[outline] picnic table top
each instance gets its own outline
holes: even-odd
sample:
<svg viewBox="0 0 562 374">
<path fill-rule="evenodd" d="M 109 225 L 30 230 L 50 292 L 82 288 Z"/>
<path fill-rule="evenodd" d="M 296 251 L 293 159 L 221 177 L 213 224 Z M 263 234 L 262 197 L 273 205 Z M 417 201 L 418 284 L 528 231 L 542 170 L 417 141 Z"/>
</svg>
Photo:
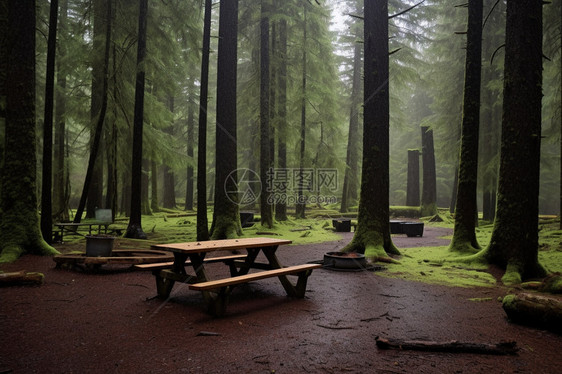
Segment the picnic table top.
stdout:
<svg viewBox="0 0 562 374">
<path fill-rule="evenodd" d="M 86 226 L 105 225 L 109 225 L 113 223 L 111 222 L 97 221 L 92 221 L 88 222 L 82 222 L 78 223 L 72 222 L 56 222 L 55 225 L 59 227 L 73 227 Z"/>
<path fill-rule="evenodd" d="M 230 250 L 250 248 L 268 247 L 288 244 L 292 244 L 291 240 L 278 239 L 272 238 L 241 238 L 237 239 L 213 240 L 207 241 L 163 244 L 153 245 L 152 248 L 158 250 L 165 250 L 173 252 L 194 253 L 208 252 L 218 250 Z"/>
</svg>

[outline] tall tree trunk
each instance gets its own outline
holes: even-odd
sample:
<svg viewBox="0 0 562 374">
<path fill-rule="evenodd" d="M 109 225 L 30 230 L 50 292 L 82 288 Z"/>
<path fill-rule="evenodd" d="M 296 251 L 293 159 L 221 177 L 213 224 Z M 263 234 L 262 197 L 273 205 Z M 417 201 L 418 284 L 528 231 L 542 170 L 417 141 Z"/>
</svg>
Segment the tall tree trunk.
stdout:
<svg viewBox="0 0 562 374">
<path fill-rule="evenodd" d="M 194 137 L 195 123 L 193 103 L 190 100 L 189 104 L 187 124 L 187 155 L 192 161 L 194 154 Z M 194 170 L 193 166 L 190 161 L 187 166 L 186 177 L 186 189 L 185 210 L 193 210 L 193 206 L 194 184 Z"/>
<path fill-rule="evenodd" d="M 58 0 L 51 0 L 50 6 L 49 27 L 47 54 L 44 118 L 43 147 L 42 189 L 41 200 L 41 229 L 43 237 L 47 243 L 52 244 L 52 174 L 53 148 L 53 121 L 54 95 L 55 61 L 58 7 Z"/>
<path fill-rule="evenodd" d="M 151 197 L 150 202 L 151 200 L 150 208 L 152 212 L 157 212 L 159 211 L 158 196 L 158 167 L 155 161 L 154 160 L 154 155 L 151 161 Z"/>
<path fill-rule="evenodd" d="M 346 162 L 346 166 L 343 185 L 340 212 L 344 213 L 348 211 L 349 205 L 354 203 L 357 196 L 358 164 L 359 152 L 359 113 L 360 109 L 361 73 L 362 44 L 356 43 L 354 47 L 354 59 L 352 84 L 351 103 Z"/>
<path fill-rule="evenodd" d="M 297 200 L 295 210 L 295 217 L 298 218 L 304 219 L 306 206 L 305 201 L 305 197 L 303 193 L 305 184 L 304 173 L 304 164 L 306 144 L 306 100 L 307 78 L 307 6 L 305 2 L 304 5 L 303 37 L 302 60 L 302 79 L 301 92 L 302 96 L 301 103 L 301 121 L 299 167 L 298 175 L 296 179 L 297 185 Z"/>
<path fill-rule="evenodd" d="M 221 0 L 220 4 L 217 76 L 216 153 L 215 200 L 211 233 L 212 239 L 220 239 L 231 238 L 242 234 L 239 212 L 239 204 L 238 187 L 236 171 L 237 167 L 237 136 L 236 132 L 237 126 L 236 117 L 237 49 L 238 9 L 238 0 Z"/>
<path fill-rule="evenodd" d="M 560 58 L 560 72 L 559 70 L 560 78 L 560 177 L 559 210 L 559 215 L 560 221 L 559 228 L 562 229 L 562 55 Z M 561 1 L 560 10 L 561 14 L 560 15 L 560 44 L 562 49 L 562 3 Z"/>
<path fill-rule="evenodd" d="M 277 155 L 279 169 L 287 169 L 287 147 L 286 143 L 287 133 L 287 20 L 283 18 L 279 20 L 279 36 L 278 67 L 279 71 L 278 76 L 278 88 L 279 92 L 278 107 L 278 156 Z M 275 215 L 276 221 L 285 221 L 288 219 L 286 202 L 282 199 L 276 203 Z M 276 0 L 276 8 L 280 9 L 280 0 Z M 287 194 L 286 190 L 280 194 Z"/>
<path fill-rule="evenodd" d="M 546 272 L 538 262 L 538 209 L 540 158 L 542 81 L 542 2 L 508 0 L 507 7 L 504 88 L 500 163 L 496 219 L 489 246 L 476 256 L 483 256 L 488 262 L 507 269 L 502 281 L 506 284 L 520 283 L 522 279 L 544 276 Z"/>
<path fill-rule="evenodd" d="M 37 212 L 36 165 L 35 76 L 35 45 L 36 7 L 35 0 L 7 1 L 8 13 L 7 48 L 8 56 L 6 78 L 6 112 L 5 135 L 4 172 L 1 182 L 1 206 L 2 218 L 0 222 L 0 262 L 12 262 L 25 252 L 50 255 L 59 253 L 44 241 L 41 235 L 39 217 Z"/>
<path fill-rule="evenodd" d="M 490 89 L 486 88 L 484 92 L 485 97 L 484 102 L 487 103 L 483 117 L 485 122 L 485 130 L 482 142 L 483 146 L 482 159 L 482 163 L 484 167 L 483 176 L 482 196 L 483 204 L 483 220 L 488 221 L 493 221 L 495 214 L 496 178 L 497 172 L 495 165 L 495 153 L 498 151 L 496 143 L 496 120 L 495 111 L 493 107 L 494 98 Z M 485 74 L 484 81 L 490 81 L 492 78 L 492 74 Z"/>
<path fill-rule="evenodd" d="M 207 128 L 208 79 L 209 71 L 210 38 L 212 7 L 212 0 L 205 0 L 203 44 L 201 67 L 201 76 L 200 97 L 198 122 L 198 144 L 197 167 L 197 240 L 204 241 L 209 239 L 207 211 L 207 185 L 206 180 L 207 174 L 206 170 Z"/>
<path fill-rule="evenodd" d="M 453 251 L 475 253 L 480 247 L 476 238 L 475 228 L 478 216 L 477 199 L 479 127 L 480 109 L 482 29 L 483 0 L 469 0 L 468 7 L 468 22 L 465 75 L 461 144 L 459 167 L 459 175 L 455 215 L 454 234 L 448 250 Z"/>
<path fill-rule="evenodd" d="M 260 43 L 260 168 L 261 188 L 260 201 L 261 225 L 269 228 L 273 228 L 273 215 L 272 206 L 269 201 L 270 191 L 268 182 L 268 173 L 270 166 L 270 103 L 269 99 L 270 91 L 269 78 L 270 80 L 269 37 L 269 24 L 267 0 L 261 0 Z"/>
<path fill-rule="evenodd" d="M 105 207 L 106 209 L 110 209 L 112 214 L 112 222 L 115 218 L 117 207 L 118 170 L 117 164 L 118 150 L 118 136 L 116 119 L 117 117 L 117 107 L 115 101 L 118 96 L 117 81 L 117 54 L 115 42 L 113 43 L 112 53 L 113 91 L 114 102 L 112 108 L 113 112 L 113 116 L 110 131 L 107 137 L 106 143 L 108 144 L 107 151 L 107 185 Z"/>
<path fill-rule="evenodd" d="M 120 210 L 126 217 L 130 217 L 131 211 L 130 205 L 131 199 L 131 173 L 128 168 L 122 171 L 121 178 L 122 178 L 121 199 L 121 206 Z"/>
<path fill-rule="evenodd" d="M 365 1 L 364 10 L 364 116 L 363 158 L 360 199 L 358 214 L 358 224 L 353 240 L 343 250 L 363 253 L 371 259 L 386 258 L 388 254 L 400 254 L 391 241 L 389 219 L 389 80 L 388 14 L 388 0 L 376 0 L 374 1 Z"/>
<path fill-rule="evenodd" d="M 434 151 L 433 132 L 428 126 L 421 126 L 422 149 L 423 181 L 422 187 L 421 216 L 429 216 L 437 214 L 436 195 L 436 172 Z"/>
<path fill-rule="evenodd" d="M 169 209 L 176 209 L 175 183 L 175 174 L 166 163 L 163 167 L 163 207 Z M 172 114 L 175 110 L 174 97 L 168 97 L 168 108 Z M 172 136 L 175 136 L 175 127 L 173 122 L 165 131 Z"/>
<path fill-rule="evenodd" d="M 150 201 L 149 197 L 150 185 L 150 179 L 149 175 L 151 167 L 149 159 L 144 158 L 142 162 L 141 187 L 141 215 L 151 215 L 152 213 Z"/>
<path fill-rule="evenodd" d="M 135 95 L 134 117 L 133 126 L 133 144 L 131 170 L 132 174 L 131 183 L 131 201 L 130 205 L 131 213 L 129 223 L 124 237 L 140 239 L 146 239 L 147 237 L 142 228 L 142 217 L 141 204 L 142 196 L 141 192 L 142 184 L 143 160 L 143 122 L 145 79 L 145 70 L 144 63 L 146 55 L 146 37 L 148 4 L 148 0 L 140 0 L 138 31 L 137 60 Z"/>
<path fill-rule="evenodd" d="M 87 197 L 91 201 L 89 193 L 91 182 L 94 178 L 94 168 L 95 170 L 97 156 L 99 152 L 99 146 L 103 130 L 103 126 L 105 119 L 108 97 L 107 93 L 108 89 L 108 78 L 111 30 L 111 0 L 107 0 L 105 8 L 107 12 L 106 16 L 105 49 L 104 53 L 103 70 L 102 90 L 103 94 L 101 100 L 101 105 L 98 116 L 93 138 L 91 143 L 91 147 L 87 170 L 82 193 L 77 211 L 74 220 L 75 223 L 80 223 L 86 203 Z M 92 93 L 92 108 L 94 105 L 94 93 Z"/>
<path fill-rule="evenodd" d="M 406 206 L 420 206 L 420 194 L 419 161 L 419 152 L 418 148 L 413 150 L 408 150 L 408 166 L 407 183 L 407 187 Z"/>
<path fill-rule="evenodd" d="M 0 1 L 0 120 L 4 123 L 6 116 L 6 99 L 7 91 L 6 86 L 8 58 L 8 1 Z M 1 190 L 4 160 L 4 141 L 0 141 L 0 197 L 1 195 Z M 2 219 L 2 212 L 0 208 L 0 222 Z M 2 204 L 1 200 L 0 204 Z"/>
<path fill-rule="evenodd" d="M 91 177 L 88 184 L 86 207 L 86 217 L 91 218 L 95 217 L 95 210 L 102 206 L 103 190 L 103 157 L 96 157 L 103 154 L 103 138 L 96 142 L 96 127 L 94 124 L 98 123 L 101 116 L 105 117 L 105 111 L 102 113 L 103 102 L 107 94 L 108 87 L 106 83 L 108 72 L 108 63 L 105 62 L 103 50 L 108 47 L 104 45 L 104 38 L 107 27 L 107 23 L 111 23 L 111 19 L 107 17 L 108 12 L 107 9 L 111 7 L 111 0 L 97 1 L 93 3 L 94 11 L 94 32 L 92 58 L 92 84 L 90 116 L 92 125 L 91 130 L 90 152 L 95 152 L 97 156 L 93 159 L 94 165 Z M 93 150 L 94 146 L 98 149 Z"/>
</svg>

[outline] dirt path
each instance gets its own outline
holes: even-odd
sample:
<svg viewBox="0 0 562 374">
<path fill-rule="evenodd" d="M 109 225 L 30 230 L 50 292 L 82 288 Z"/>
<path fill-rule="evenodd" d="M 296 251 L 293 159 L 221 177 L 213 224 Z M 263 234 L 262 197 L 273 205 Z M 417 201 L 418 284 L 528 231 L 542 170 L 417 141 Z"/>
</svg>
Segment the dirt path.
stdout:
<svg viewBox="0 0 562 374">
<path fill-rule="evenodd" d="M 337 272 L 323 269 L 314 271 L 309 280 L 307 296 L 304 300 L 288 299 L 277 279 L 261 281 L 239 288 L 232 296 L 225 318 L 214 319 L 205 314 L 199 293 L 175 286 L 172 300 L 165 302 L 153 298 L 156 289 L 151 273 L 110 269 L 101 275 L 55 269 L 52 259 L 26 255 L 16 263 L 2 266 L 0 270 L 44 271 L 47 280 L 42 287 L 13 287 L 0 289 L 0 373 L 281 373 L 472 373 L 479 372 L 502 373 L 556 373 L 560 370 L 562 337 L 548 332 L 510 324 L 506 319 L 497 298 L 507 292 L 502 288 L 469 289 L 438 286 L 381 277 L 371 272 Z M 450 340 L 490 343 L 502 340 L 516 340 L 521 350 L 517 356 L 498 357 L 484 355 L 381 351 L 375 345 L 375 336 L 407 339 Z M 340 249 L 353 235 L 347 233 L 341 241 L 305 246 L 292 246 L 279 251 L 280 259 L 287 265 L 321 259 L 325 252 Z M 394 237 L 398 247 L 447 244 L 440 236 L 448 234 L 448 230 L 427 228 L 424 238 Z M 470 298 L 484 298 L 491 301 L 474 302 Z"/>
</svg>

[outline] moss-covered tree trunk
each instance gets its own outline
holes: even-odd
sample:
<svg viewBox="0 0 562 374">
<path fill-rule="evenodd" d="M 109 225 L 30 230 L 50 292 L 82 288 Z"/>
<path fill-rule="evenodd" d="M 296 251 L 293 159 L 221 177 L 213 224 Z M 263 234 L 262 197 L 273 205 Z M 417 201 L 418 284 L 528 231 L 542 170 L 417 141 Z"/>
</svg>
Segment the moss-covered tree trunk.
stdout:
<svg viewBox="0 0 562 374">
<path fill-rule="evenodd" d="M 388 0 L 365 1 L 364 12 L 364 55 L 364 114 L 363 161 L 357 230 L 352 241 L 343 250 L 363 253 L 369 258 L 373 259 L 387 257 L 387 254 L 400 254 L 391 241 L 389 219 L 389 91 Z"/>
<path fill-rule="evenodd" d="M 14 261 L 24 253 L 28 253 L 52 255 L 58 252 L 44 241 L 41 234 L 37 209 L 36 172 L 36 161 L 35 90 L 35 35 L 36 7 L 35 0 L 8 1 L 8 31 L 7 50 L 8 54 L 6 82 L 6 112 L 5 135 L 4 171 L 1 190 L 1 204 L 2 218 L 0 222 L 0 262 Z"/>
<path fill-rule="evenodd" d="M 519 283 L 523 279 L 542 276 L 546 273 L 538 261 L 538 207 L 541 127 L 542 69 L 542 1 L 518 1 L 512 0 L 507 2 L 507 10 L 503 108 L 500 165 L 496 216 L 490 244 L 487 248 L 476 255 L 485 259 L 491 263 L 507 269 L 502 281 L 507 284 Z"/>
<path fill-rule="evenodd" d="M 408 150 L 408 164 L 407 185 L 406 206 L 420 206 L 420 194 L 419 161 L 419 153 L 420 153 L 418 149 L 414 149 L 412 150 Z"/>
<path fill-rule="evenodd" d="M 237 165 L 237 124 L 236 115 L 237 111 L 236 100 L 237 68 L 237 40 L 238 18 L 238 0 L 220 0 L 219 35 L 217 77 L 216 154 L 215 199 L 211 235 L 211 239 L 224 239 L 243 235 L 239 216 L 238 193 L 244 191 L 239 191 L 238 180 L 236 173 Z"/>
<path fill-rule="evenodd" d="M 279 169 L 285 169 L 287 166 L 287 113 L 287 21 L 284 17 L 279 20 L 279 44 L 277 64 L 278 71 L 278 112 L 277 114 L 278 138 L 277 160 Z M 286 201 L 280 201 L 276 203 L 275 212 L 275 219 L 278 221 L 285 221 L 288 219 L 287 214 L 287 208 Z M 275 1 L 277 9 L 283 9 L 282 5 L 280 0 Z"/>
<path fill-rule="evenodd" d="M 459 174 L 455 215 L 454 233 L 449 247 L 450 251 L 474 253 L 480 248 L 476 238 L 475 229 L 478 214 L 477 203 L 478 156 L 480 107 L 481 69 L 482 29 L 483 0 L 468 0 L 468 23 L 463 106 L 463 115 L 461 129 L 461 147 L 459 161 Z"/>
<path fill-rule="evenodd" d="M 423 178 L 421 205 L 421 216 L 428 216 L 435 215 L 437 212 L 436 196 L 437 198 L 436 185 L 436 172 L 433 137 L 433 132 L 428 126 L 422 126 L 421 129 L 422 151 Z"/>
<path fill-rule="evenodd" d="M 134 112 L 133 129 L 133 147 L 132 151 L 130 217 L 125 237 L 140 239 L 146 239 L 146 235 L 142 228 L 142 213 L 141 208 L 142 199 L 143 149 L 143 134 L 145 75 L 144 61 L 146 56 L 146 37 L 148 4 L 148 0 L 141 0 L 139 9 L 138 26 L 137 57 L 137 63 Z"/>
</svg>

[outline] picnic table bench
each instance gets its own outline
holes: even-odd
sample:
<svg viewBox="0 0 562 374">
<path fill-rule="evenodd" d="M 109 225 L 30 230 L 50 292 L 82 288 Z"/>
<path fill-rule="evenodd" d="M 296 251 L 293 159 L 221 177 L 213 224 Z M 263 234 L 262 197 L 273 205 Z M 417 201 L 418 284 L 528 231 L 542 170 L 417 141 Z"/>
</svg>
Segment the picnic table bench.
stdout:
<svg viewBox="0 0 562 374">
<path fill-rule="evenodd" d="M 202 292 L 204 300 L 206 301 L 209 313 L 215 316 L 220 316 L 224 314 L 229 296 L 236 285 L 267 278 L 278 277 L 288 296 L 301 298 L 305 296 L 307 280 L 313 269 L 320 268 L 322 264 L 307 264 L 283 267 L 275 254 L 280 245 L 290 244 L 292 241 L 272 238 L 242 238 L 235 239 L 153 245 L 152 249 L 172 252 L 174 256 L 174 263 L 165 265 L 137 266 L 137 268 L 152 269 L 155 277 L 158 297 L 165 299 L 169 297 L 175 282 L 188 283 L 190 289 Z M 229 265 L 230 277 L 212 280 L 208 277 L 206 265 L 211 262 L 223 262 Z M 206 258 L 206 254 L 220 250 L 228 250 L 233 251 L 246 250 L 248 254 Z M 255 262 L 260 252 L 264 254 L 267 262 L 263 263 Z M 288 279 L 289 275 L 298 277 L 296 283 Z M 195 272 L 190 274 L 185 270 L 189 267 Z M 250 269 L 259 269 L 260 271 L 250 273 Z"/>
</svg>

